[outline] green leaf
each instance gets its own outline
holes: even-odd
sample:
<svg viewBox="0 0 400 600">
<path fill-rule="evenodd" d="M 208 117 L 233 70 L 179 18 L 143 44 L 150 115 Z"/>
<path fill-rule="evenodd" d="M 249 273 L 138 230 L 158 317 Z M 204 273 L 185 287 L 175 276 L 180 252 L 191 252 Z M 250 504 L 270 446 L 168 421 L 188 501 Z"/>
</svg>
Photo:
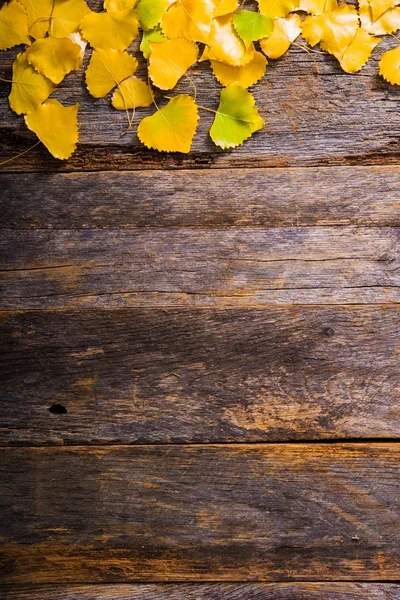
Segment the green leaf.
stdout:
<svg viewBox="0 0 400 600">
<path fill-rule="evenodd" d="M 245 43 L 247 47 L 253 42 L 270 36 L 274 27 L 272 19 L 259 13 L 246 10 L 242 10 L 234 14 L 233 23 L 237 33 Z"/>
<path fill-rule="evenodd" d="M 169 0 L 139 0 L 138 4 L 136 5 L 135 10 L 143 30 L 151 30 L 159 25 L 170 4 Z"/>
<path fill-rule="evenodd" d="M 143 31 L 142 42 L 141 40 L 140 49 L 145 59 L 149 58 L 151 54 L 151 49 L 149 44 L 152 42 L 159 42 L 159 43 L 167 41 L 167 39 L 164 35 L 160 27 L 157 27 L 149 31 Z"/>
<path fill-rule="evenodd" d="M 248 91 L 236 83 L 233 83 L 222 90 L 220 102 L 213 124 L 210 130 L 210 135 L 215 144 L 224 149 L 233 148 L 241 144 L 255 132 L 261 129 L 264 125 L 264 121 L 260 116 L 253 97 Z"/>
</svg>

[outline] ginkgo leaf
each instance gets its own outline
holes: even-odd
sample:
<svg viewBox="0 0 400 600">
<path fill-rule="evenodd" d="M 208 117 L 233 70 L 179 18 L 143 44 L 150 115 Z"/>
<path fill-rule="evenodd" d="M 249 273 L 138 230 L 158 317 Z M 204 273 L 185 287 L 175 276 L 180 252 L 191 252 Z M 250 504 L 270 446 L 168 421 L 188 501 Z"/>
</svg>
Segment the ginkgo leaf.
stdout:
<svg viewBox="0 0 400 600">
<path fill-rule="evenodd" d="M 299 10 L 304 11 L 313 15 L 318 15 L 336 9 L 338 6 L 337 0 L 300 0 L 299 5 Z"/>
<path fill-rule="evenodd" d="M 247 47 L 253 42 L 268 37 L 272 33 L 274 25 L 272 19 L 256 12 L 245 10 L 241 10 L 234 15 L 233 20 L 233 24 L 238 35 L 245 43 Z"/>
<path fill-rule="evenodd" d="M 241 144 L 255 132 L 261 129 L 264 125 L 264 121 L 260 116 L 255 104 L 253 96 L 246 90 L 237 83 L 233 83 L 222 90 L 220 102 L 213 124 L 210 130 L 210 135 L 215 144 L 224 149 L 233 148 Z"/>
<path fill-rule="evenodd" d="M 398 0 L 389 0 L 390 4 L 389 5 L 387 0 L 377 0 L 373 1 L 365 0 L 359 0 L 359 14 L 362 27 L 368 32 L 374 35 L 381 35 L 393 33 L 400 28 L 400 7 L 394 5 L 399 4 Z"/>
<path fill-rule="evenodd" d="M 211 61 L 211 66 L 214 74 L 217 79 L 224 87 L 236 82 L 245 89 L 252 86 L 264 76 L 266 70 L 267 62 L 266 58 L 259 52 L 256 52 L 252 60 L 246 65 L 240 67 L 236 67 L 215 61 Z"/>
<path fill-rule="evenodd" d="M 208 43 L 200 60 L 215 60 L 219 62 L 223 62 L 232 66 L 242 66 L 248 63 L 253 58 L 255 50 L 252 43 L 247 48 L 241 39 L 237 34 L 233 25 L 233 15 L 228 15 L 214 19 Z"/>
<path fill-rule="evenodd" d="M 104 0 L 103 5 L 105 10 L 110 12 L 119 11 L 135 8 L 135 7 L 139 0 Z"/>
<path fill-rule="evenodd" d="M 143 31 L 142 41 L 141 42 L 140 49 L 143 54 L 144 58 L 148 59 L 151 55 L 151 51 L 150 42 L 154 42 L 158 43 L 162 42 L 167 41 L 167 39 L 162 32 L 161 28 L 157 27 L 149 31 Z"/>
<path fill-rule="evenodd" d="M 111 49 L 109 50 L 98 49 L 94 50 L 88 67 L 86 71 L 86 81 L 87 87 L 91 95 L 96 98 L 100 98 L 105 96 L 115 87 L 124 80 L 134 74 L 138 67 L 138 63 L 137 59 L 124 52 Z"/>
<path fill-rule="evenodd" d="M 379 72 L 381 76 L 383 76 L 385 80 L 392 84 L 400 85 L 400 46 L 395 48 L 384 53 L 381 58 L 379 64 Z"/>
<path fill-rule="evenodd" d="M 11 0 L 8 4 L 4 4 L 0 10 L 0 50 L 6 50 L 20 44 L 30 44 L 28 28 L 28 16 L 25 8 L 21 3 L 16 0 Z"/>
<path fill-rule="evenodd" d="M 273 19 L 279 18 L 283 18 L 291 12 L 297 10 L 299 5 L 299 0 L 258 0 L 259 8 L 260 12 L 264 15 L 269 17 Z"/>
<path fill-rule="evenodd" d="M 139 125 L 137 133 L 139 140 L 148 148 L 166 152 L 177 152 L 188 153 L 191 147 L 192 141 L 196 132 L 198 121 L 198 109 L 193 98 L 187 95 L 180 95 L 171 99 L 167 105 L 152 115 L 143 119 Z"/>
<path fill-rule="evenodd" d="M 342 68 L 346 72 L 351 73 L 359 71 L 367 62 L 374 48 L 382 41 L 381 39 L 371 35 L 361 28 L 360 27 L 357 31 L 355 36 L 349 45 L 347 46 L 342 54 L 337 56 Z"/>
<path fill-rule="evenodd" d="M 276 19 L 274 22 L 274 28 L 272 34 L 267 38 L 260 41 L 261 48 L 268 58 L 275 59 L 280 57 L 286 52 L 301 33 L 301 19 L 299 15 L 295 14 L 291 14 L 284 18 Z"/>
<path fill-rule="evenodd" d="M 162 20 L 161 28 L 166 36 L 171 39 L 176 38 L 185 38 L 189 40 L 206 43 L 208 39 L 210 32 L 215 9 L 213 0 L 177 0 L 169 9 Z"/>
<path fill-rule="evenodd" d="M 197 60 L 198 56 L 198 49 L 197 44 L 186 39 L 172 39 L 162 43 L 150 43 L 151 54 L 149 60 L 148 73 L 153 83 L 159 88 L 164 90 L 173 89 L 178 81 Z"/>
<path fill-rule="evenodd" d="M 306 17 L 302 25 L 302 33 L 305 40 L 312 46 L 321 43 L 321 47 L 325 50 L 335 55 L 343 53 L 346 48 L 355 36 L 359 25 L 359 21 L 357 11 L 353 6 L 346 5 L 342 5 L 336 9 L 319 15 Z"/>
<path fill-rule="evenodd" d="M 34 67 L 38 72 L 44 75 L 54 83 L 59 84 L 69 72 L 81 68 L 83 57 L 81 46 L 75 43 L 69 38 L 59 38 L 47 37 L 35 41 L 31 47 L 26 52 L 26 57 L 30 65 Z"/>
<path fill-rule="evenodd" d="M 78 119 L 77 119 L 79 103 L 69 107 L 65 107 L 56 100 L 52 99 L 31 110 L 25 117 L 25 122 L 28 128 L 33 131 L 54 157 L 58 159 L 65 160 L 69 158 L 75 150 L 78 142 Z"/>
<path fill-rule="evenodd" d="M 46 100 L 55 89 L 55 85 L 46 77 L 35 70 L 29 63 L 25 53 L 19 53 L 13 64 L 12 88 L 9 97 L 9 101 L 11 109 L 18 114 L 25 114 Z"/>
<path fill-rule="evenodd" d="M 153 104 L 153 96 L 150 88 L 148 84 L 134 76 L 132 76 L 122 82 L 114 92 L 112 98 L 112 105 L 115 109 L 120 110 L 134 109 L 138 107 L 147 107 Z"/>
<path fill-rule="evenodd" d="M 18 0 L 25 6 L 28 16 L 29 35 L 36 39 L 45 37 L 48 31 L 50 23 L 49 19 L 53 8 L 53 0 Z"/>
<path fill-rule="evenodd" d="M 139 0 L 135 10 L 140 22 L 140 24 L 143 30 L 151 30 L 159 25 L 167 10 L 173 1 L 174 0 Z"/>
<path fill-rule="evenodd" d="M 225 16 L 225 15 L 233 13 L 237 10 L 238 4 L 238 0 L 213 0 L 215 8 L 214 14 L 214 18 L 221 16 Z"/>
<path fill-rule="evenodd" d="M 90 43 L 92 47 L 103 49 L 107 49 L 126 50 L 138 34 L 139 26 L 139 22 L 134 9 L 121 10 L 123 11 L 98 13 L 92 12 L 86 15 L 82 20 L 80 25 L 80 29 L 85 39 Z"/>
</svg>

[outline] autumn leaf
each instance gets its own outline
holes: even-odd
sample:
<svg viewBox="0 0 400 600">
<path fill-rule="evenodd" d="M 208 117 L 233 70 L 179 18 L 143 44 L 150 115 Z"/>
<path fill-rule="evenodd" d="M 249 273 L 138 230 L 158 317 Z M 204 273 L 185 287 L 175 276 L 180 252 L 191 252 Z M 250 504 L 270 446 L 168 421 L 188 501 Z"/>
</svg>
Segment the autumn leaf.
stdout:
<svg viewBox="0 0 400 600">
<path fill-rule="evenodd" d="M 105 96 L 120 83 L 135 73 L 138 67 L 138 63 L 137 59 L 124 52 L 111 49 L 107 50 L 98 49 L 94 50 L 88 67 L 86 73 L 86 81 L 87 87 L 91 95 L 96 98 L 101 98 Z"/>
<path fill-rule="evenodd" d="M 35 70 L 29 63 L 25 53 L 19 53 L 13 64 L 12 88 L 9 97 L 9 101 L 11 109 L 18 114 L 25 114 L 46 100 L 56 87 L 49 79 Z"/>
<path fill-rule="evenodd" d="M 115 12 L 108 12 L 98 13 L 92 12 L 86 15 L 81 22 L 80 29 L 84 38 L 94 47 L 98 49 L 113 49 L 122 51 L 128 48 L 128 47 L 137 36 L 139 28 L 139 22 L 135 12 L 132 8 Z"/>
<path fill-rule="evenodd" d="M 148 72 L 153 83 L 159 88 L 164 90 L 173 89 L 178 81 L 197 60 L 198 56 L 198 48 L 195 43 L 186 39 L 172 39 L 162 43 L 150 43 L 151 54 L 149 60 Z"/>
<path fill-rule="evenodd" d="M 54 83 L 59 84 L 67 74 L 74 70 L 78 69 L 82 66 L 83 55 L 81 46 L 75 43 L 69 38 L 58 38 L 49 37 L 36 40 L 30 48 L 26 52 L 26 57 L 30 65 L 38 72 L 44 75 Z"/>
<path fill-rule="evenodd" d="M 11 0 L 8 4 L 4 4 L 0 10 L 0 50 L 6 50 L 20 44 L 30 44 L 28 28 L 28 15 L 23 5 L 16 0 Z"/>
<path fill-rule="evenodd" d="M 211 66 L 214 74 L 217 79 L 223 86 L 227 86 L 232 83 L 236 82 L 245 89 L 252 86 L 264 76 L 266 70 L 267 62 L 266 58 L 259 52 L 256 52 L 252 60 L 244 66 L 236 67 L 215 61 L 211 61 Z"/>
<path fill-rule="evenodd" d="M 317 15 L 334 10 L 334 9 L 338 8 L 337 0 L 300 0 L 299 5 L 299 10 L 304 11 L 313 15 Z"/>
<path fill-rule="evenodd" d="M 167 10 L 173 0 L 139 0 L 135 10 L 140 22 L 142 29 L 146 31 L 153 29 L 159 25 Z"/>
<path fill-rule="evenodd" d="M 267 37 L 272 33 L 274 25 L 272 19 L 256 12 L 245 10 L 241 10 L 234 15 L 233 20 L 233 24 L 237 33 L 248 47 L 253 42 Z"/>
<path fill-rule="evenodd" d="M 214 12 L 214 18 L 221 16 L 225 16 L 225 15 L 233 13 L 237 10 L 238 4 L 238 0 L 213 0 L 215 9 Z"/>
<path fill-rule="evenodd" d="M 359 14 L 362 27 L 371 34 L 376 35 L 383 35 L 392 33 L 396 31 L 400 28 L 400 7 L 395 5 L 399 4 L 398 0 L 359 0 Z"/>
<path fill-rule="evenodd" d="M 213 60 L 225 63 L 234 66 L 242 66 L 248 63 L 254 56 L 255 49 L 253 43 L 247 48 L 236 32 L 233 23 L 233 15 L 226 16 L 217 18 L 213 20 L 211 32 L 209 37 L 208 44 L 205 49 L 200 61 L 209 60 Z"/>
<path fill-rule="evenodd" d="M 50 23 L 50 16 L 52 12 L 53 4 L 53 0 L 19 0 L 26 10 L 28 15 L 28 19 L 29 33 L 34 39 L 44 38 L 48 31 Z"/>
<path fill-rule="evenodd" d="M 141 40 L 140 49 L 143 54 L 144 58 L 148 59 L 151 55 L 151 51 L 150 42 L 160 43 L 168 40 L 167 39 L 162 32 L 161 28 L 157 27 L 149 31 L 143 31 L 142 42 Z"/>
<path fill-rule="evenodd" d="M 319 42 L 322 48 L 332 54 L 337 55 L 341 55 L 354 38 L 359 26 L 359 21 L 356 9 L 352 6 L 347 5 L 343 5 L 335 9 L 319 15 L 306 17 L 302 25 L 302 34 L 305 40 L 313 47 Z"/>
<path fill-rule="evenodd" d="M 295 14 L 291 14 L 286 17 L 277 19 L 274 22 L 274 28 L 272 34 L 267 38 L 261 40 L 260 45 L 263 52 L 271 59 L 277 59 L 287 52 L 291 45 L 301 33 L 301 20 L 299 15 Z"/>
<path fill-rule="evenodd" d="M 222 90 L 220 102 L 213 124 L 210 131 L 210 135 L 215 144 L 224 149 L 233 148 L 241 144 L 255 132 L 261 129 L 264 125 L 264 121 L 260 116 L 255 104 L 253 96 L 246 90 L 237 83 L 233 83 Z"/>
<path fill-rule="evenodd" d="M 188 153 L 191 147 L 192 141 L 196 132 L 198 121 L 198 109 L 193 98 L 187 95 L 180 95 L 171 99 L 167 105 L 152 115 L 143 119 L 138 127 L 138 136 L 140 141 L 148 148 L 166 152 L 177 152 Z"/>
<path fill-rule="evenodd" d="M 380 60 L 379 67 L 379 71 L 380 75 L 384 77 L 385 80 L 392 84 L 400 85 L 400 45 L 394 49 L 388 51 L 383 54 Z"/>
<path fill-rule="evenodd" d="M 180 0 L 173 3 L 162 20 L 161 28 L 166 36 L 171 39 L 178 38 L 185 38 L 189 40 L 206 43 L 210 32 L 215 9 L 213 0 Z"/>
<path fill-rule="evenodd" d="M 134 8 L 137 4 L 138 0 L 104 0 L 103 5 L 105 10 L 109 12 L 115 12 Z"/>
<path fill-rule="evenodd" d="M 76 148 L 78 141 L 78 119 L 77 119 L 79 104 L 69 107 L 65 107 L 56 100 L 51 99 L 28 112 L 25 118 L 25 122 L 28 128 L 36 134 L 40 140 L 47 148 L 54 157 L 61 160 L 66 160 L 72 155 Z"/>
<path fill-rule="evenodd" d="M 335 57 L 338 59 L 343 70 L 348 73 L 353 73 L 358 71 L 365 65 L 369 58 L 373 49 L 382 41 L 381 39 L 371 35 L 361 28 L 358 28 L 356 34 L 350 44 L 346 46 L 345 50 L 340 54 Z"/>
<path fill-rule="evenodd" d="M 150 88 L 147 83 L 146 83 L 134 76 L 132 76 L 123 81 L 114 92 L 112 99 L 112 105 L 115 109 L 119 110 L 134 109 L 138 107 L 149 107 L 153 102 L 153 96 Z"/>
<path fill-rule="evenodd" d="M 290 12 L 297 10 L 299 5 L 299 0 L 258 0 L 259 7 L 260 13 L 273 19 L 286 17 Z"/>
</svg>

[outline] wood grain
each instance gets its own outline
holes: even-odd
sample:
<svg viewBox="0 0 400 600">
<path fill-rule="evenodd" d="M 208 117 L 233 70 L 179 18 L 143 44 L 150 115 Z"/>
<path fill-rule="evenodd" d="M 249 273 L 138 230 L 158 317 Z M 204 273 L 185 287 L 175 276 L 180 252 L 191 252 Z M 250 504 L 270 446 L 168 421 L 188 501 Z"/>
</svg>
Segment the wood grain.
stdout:
<svg viewBox="0 0 400 600">
<path fill-rule="evenodd" d="M 382 579 L 388 581 L 397 579 L 400 565 L 397 534 L 399 526 L 399 444 L 284 445 L 165 446 L 28 449 L 2 449 L 0 465 L 0 506 L 3 517 L 0 528 L 3 543 L 0 552 L 0 573 L 4 583 L 37 584 L 42 583 L 196 581 L 269 581 Z"/>
<path fill-rule="evenodd" d="M 2 444 L 127 443 L 255 441 L 395 437 L 400 433 L 399 307 L 293 307 L 256 310 L 133 310 L 129 309 L 109 310 L 0 313 L 0 373 L 2 404 L 0 415 L 0 439 Z M 63 405 L 68 414 L 53 415 L 48 408 L 55 403 Z"/>
<path fill-rule="evenodd" d="M 266 124 L 265 129 L 233 152 L 224 152 L 214 146 L 208 134 L 213 118 L 212 114 L 202 110 L 201 122 L 191 153 L 187 156 L 182 154 L 160 155 L 141 146 L 134 132 L 121 136 L 126 129 L 126 115 L 111 108 L 109 98 L 98 100 L 91 98 L 85 88 L 82 72 L 67 77 L 54 96 L 66 104 L 80 102 L 80 149 L 66 164 L 55 160 L 42 148 L 36 148 L 17 160 L 3 166 L 2 170 L 15 171 L 104 170 L 150 168 L 217 168 L 233 166 L 241 167 L 256 166 L 280 166 L 366 164 L 399 164 L 399 151 L 400 115 L 398 110 L 399 90 L 385 82 L 378 74 L 378 61 L 384 51 L 395 46 L 394 40 L 386 40 L 374 53 L 372 58 L 362 72 L 354 75 L 343 73 L 333 57 L 316 53 L 312 59 L 301 49 L 294 47 L 281 60 L 269 62 L 267 78 L 254 87 L 254 95 Z M 34 135 L 26 131 L 23 120 L 12 113 L 8 106 L 7 99 L 10 85 L 2 83 L 0 90 L 0 152 L 3 160 L 13 157 L 34 143 Z M 216 83 L 207 63 L 202 63 L 191 70 L 191 75 L 196 85 L 198 103 L 215 110 L 218 106 L 220 86 Z M 0 54 L 0 70 L 4 78 L 11 78 L 11 61 L 18 50 Z M 173 92 L 193 93 L 192 84 L 184 79 Z M 152 109 L 141 109 L 138 118 L 151 113 Z M 163 105 L 162 94 L 157 96 L 158 105 Z M 143 65 L 138 74 L 145 76 Z"/>
<path fill-rule="evenodd" d="M 4 600 L 400 600 L 400 586 L 392 584 L 376 584 L 342 583 L 292 583 L 268 584 L 264 583 L 252 584 L 139 584 L 132 585 L 126 584 L 117 584 L 81 586 L 77 585 L 69 586 L 22 587 L 3 589 Z"/>
<path fill-rule="evenodd" d="M 348 225 L 357 226 L 400 226 L 400 166 L 338 167 L 247 169 L 159 171 L 115 172 L 56 174 L 0 174 L 0 197 L 1 227 L 17 229 L 123 229 L 141 227 L 219 227 L 224 226 L 247 227 L 258 226 L 271 227 Z"/>
<path fill-rule="evenodd" d="M 398 228 L 315 227 L 311 228 L 185 228 L 173 229 L 159 227 L 133 230 L 25 231 L 3 230 L 0 237 L 1 293 L 0 307 L 4 309 L 31 309 L 192 306 L 201 307 L 256 307 L 284 304 L 391 304 L 400 302 L 400 272 L 399 247 L 400 233 Z"/>
</svg>

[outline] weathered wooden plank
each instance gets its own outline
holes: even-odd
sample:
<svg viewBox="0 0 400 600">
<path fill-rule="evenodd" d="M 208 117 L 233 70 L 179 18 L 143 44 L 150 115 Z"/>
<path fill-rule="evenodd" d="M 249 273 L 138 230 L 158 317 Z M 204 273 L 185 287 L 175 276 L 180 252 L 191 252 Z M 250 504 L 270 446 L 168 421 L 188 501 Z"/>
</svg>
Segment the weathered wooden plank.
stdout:
<svg viewBox="0 0 400 600">
<path fill-rule="evenodd" d="M 383 167 L 329 167 L 273 169 L 254 169 L 210 171 L 157 171 L 51 174 L 0 174 L 0 208 L 2 228 L 99 229 L 145 227 L 264 226 L 268 227 L 325 225 L 400 226 L 400 168 L 396 166 Z"/>
<path fill-rule="evenodd" d="M 51 158 L 43 148 L 36 148 L 14 162 L 9 163 L 2 168 L 9 171 L 34 170 L 85 170 L 200 167 L 218 168 L 232 166 L 252 166 L 288 166 L 338 164 L 398 164 L 399 154 L 400 115 L 397 107 L 400 91 L 377 76 L 379 56 L 396 42 L 387 39 L 374 53 L 373 57 L 361 74 L 351 75 L 342 73 L 334 57 L 317 54 L 313 57 L 320 73 L 316 73 L 314 62 L 304 51 L 295 47 L 281 60 L 269 62 L 267 79 L 253 89 L 256 100 L 266 124 L 265 129 L 232 153 L 222 151 L 214 146 L 208 134 L 213 118 L 212 114 L 202 111 L 201 123 L 190 155 L 173 154 L 164 156 L 145 149 L 140 144 L 134 132 L 121 136 L 126 127 L 126 116 L 111 109 L 109 98 L 98 101 L 88 97 L 81 72 L 67 78 L 54 95 L 66 104 L 80 101 L 80 149 L 70 161 L 62 163 Z M 12 114 L 6 103 L 10 85 L 2 83 L 0 90 L 0 147 L 3 161 L 32 145 L 34 138 L 26 129 L 22 119 Z M 191 75 L 196 84 L 198 103 L 214 109 L 218 106 L 219 89 L 207 64 L 203 63 L 192 70 Z M 0 69 L 6 79 L 11 75 L 10 64 L 16 51 L 0 54 Z M 194 93 L 189 80 L 183 80 L 174 91 Z M 149 114 L 152 109 L 143 109 L 137 112 L 142 116 Z M 158 95 L 158 103 L 163 104 L 162 95 Z"/>
<path fill-rule="evenodd" d="M 215 581 L 350 580 L 397 580 L 400 564 L 398 539 L 399 519 L 399 471 L 400 445 L 385 444 L 165 446 L 29 449 L 3 449 L 0 464 L 0 502 L 2 517 L 0 532 L 3 542 L 0 552 L 0 571 L 3 582 L 22 584 L 100 582 Z"/>
<path fill-rule="evenodd" d="M 134 230 L 81 230 L 77 231 L 43 230 L 3 230 L 0 237 L 1 291 L 0 307 L 4 309 L 43 309 L 95 307 L 146 306 L 256 307 L 277 304 L 393 303 L 400 301 L 399 228 L 314 227 L 304 228 L 141 228 Z"/>
<path fill-rule="evenodd" d="M 0 313 L 0 368 L 2 407 L 0 414 L 0 442 L 6 444 L 217 442 L 398 437 L 400 432 L 399 307 L 294 307 L 257 310 L 112 310 Z M 65 407 L 67 414 L 53 414 L 48 410 L 54 403 Z"/>
<path fill-rule="evenodd" d="M 219 584 L 112 584 L 81 586 L 77 585 L 67 586 L 51 586 L 4 588 L 3 592 L 5 600 L 400 600 L 400 586 L 394 584 L 344 583 L 291 583 L 269 584 L 265 583 Z"/>
</svg>

